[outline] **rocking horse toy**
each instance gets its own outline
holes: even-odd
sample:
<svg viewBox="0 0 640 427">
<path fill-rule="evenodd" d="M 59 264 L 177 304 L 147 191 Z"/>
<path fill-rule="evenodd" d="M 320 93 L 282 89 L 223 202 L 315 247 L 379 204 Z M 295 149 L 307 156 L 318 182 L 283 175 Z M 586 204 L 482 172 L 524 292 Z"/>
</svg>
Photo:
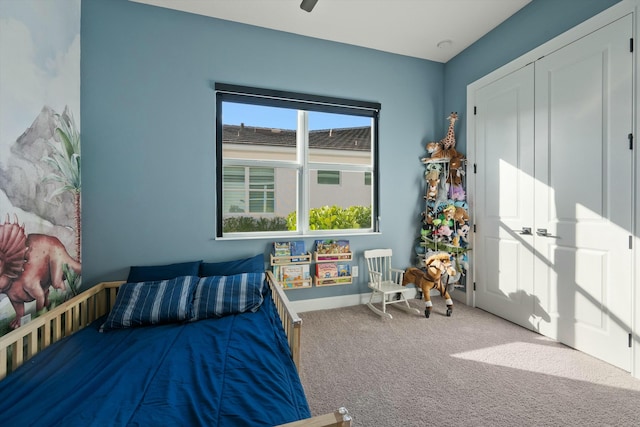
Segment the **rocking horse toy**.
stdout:
<svg viewBox="0 0 640 427">
<path fill-rule="evenodd" d="M 414 267 L 408 268 L 403 275 L 402 285 L 412 284 L 421 289 L 423 297 L 426 302 L 425 312 L 424 313 L 426 318 L 430 317 L 431 311 L 433 305 L 430 298 L 430 289 L 436 289 L 446 301 L 447 308 L 446 314 L 449 318 L 452 314 L 453 302 L 449 294 L 447 285 L 442 279 L 445 272 L 450 276 L 455 276 L 458 272 L 453 268 L 449 254 L 445 252 L 438 252 L 428 257 L 425 262 L 426 270 Z"/>
</svg>

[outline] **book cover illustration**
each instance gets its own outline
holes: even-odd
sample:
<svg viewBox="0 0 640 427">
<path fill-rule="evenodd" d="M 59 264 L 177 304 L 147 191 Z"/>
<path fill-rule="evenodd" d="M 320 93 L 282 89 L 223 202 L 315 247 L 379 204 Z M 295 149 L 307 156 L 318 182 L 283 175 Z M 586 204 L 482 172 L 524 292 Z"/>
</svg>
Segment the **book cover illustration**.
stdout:
<svg viewBox="0 0 640 427">
<path fill-rule="evenodd" d="M 317 263 L 316 266 L 316 274 L 318 278 L 323 279 L 333 278 L 338 277 L 338 273 L 337 264 L 333 263 Z"/>
<path fill-rule="evenodd" d="M 274 242 L 273 245 L 273 255 L 276 257 L 289 256 L 291 251 L 290 244 L 290 242 Z"/>
<path fill-rule="evenodd" d="M 351 259 L 351 254 L 349 240 L 340 239 L 342 240 L 316 240 L 315 242 L 316 250 L 318 257 L 324 260 L 328 260 Z"/>
<path fill-rule="evenodd" d="M 311 286 L 310 273 L 308 264 L 301 265 L 290 265 L 280 266 L 280 272 L 281 276 L 280 281 L 283 287 L 288 288 L 307 287 Z"/>
<path fill-rule="evenodd" d="M 303 261 L 306 259 L 304 258 L 297 258 L 294 256 L 299 255 L 306 255 L 305 243 L 301 240 L 296 240 L 298 241 L 293 241 L 289 242 L 290 247 L 290 251 L 289 255 L 292 257 L 291 260 L 293 262 L 298 262 Z"/>
<path fill-rule="evenodd" d="M 351 268 L 350 264 L 342 263 L 338 263 L 337 265 L 336 263 L 338 277 L 351 276 Z"/>
</svg>

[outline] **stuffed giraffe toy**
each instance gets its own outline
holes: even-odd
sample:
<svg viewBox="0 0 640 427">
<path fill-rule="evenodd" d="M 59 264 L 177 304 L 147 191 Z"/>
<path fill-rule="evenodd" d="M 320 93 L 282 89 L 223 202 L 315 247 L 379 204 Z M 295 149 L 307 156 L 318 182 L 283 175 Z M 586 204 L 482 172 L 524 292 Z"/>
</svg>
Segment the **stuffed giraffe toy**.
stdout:
<svg viewBox="0 0 640 427">
<path fill-rule="evenodd" d="M 452 112 L 447 118 L 449 121 L 449 127 L 446 136 L 439 141 L 435 142 L 431 142 L 427 144 L 427 150 L 431 155 L 432 158 L 449 158 L 459 157 L 455 147 L 456 142 L 454 128 L 455 123 L 458 119 L 458 115 L 456 112 Z"/>
</svg>

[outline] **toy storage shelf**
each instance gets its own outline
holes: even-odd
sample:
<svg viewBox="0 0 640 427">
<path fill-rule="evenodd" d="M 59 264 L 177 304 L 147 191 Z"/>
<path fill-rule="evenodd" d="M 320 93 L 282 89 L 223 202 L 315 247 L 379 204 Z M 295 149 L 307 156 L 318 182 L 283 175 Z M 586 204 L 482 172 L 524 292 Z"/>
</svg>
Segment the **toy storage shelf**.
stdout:
<svg viewBox="0 0 640 427">
<path fill-rule="evenodd" d="M 471 250 L 468 246 L 469 218 L 465 189 L 467 160 L 463 157 L 425 158 L 421 159 L 425 169 L 425 184 L 423 222 L 417 252 L 418 266 L 423 267 L 428 256 L 435 252 L 448 252 L 455 262 L 454 266 L 461 276 L 455 278 L 448 278 L 456 289 L 466 293 L 466 270 L 459 261 L 466 260 L 466 253 Z M 460 215 L 461 220 L 455 215 L 463 211 L 466 215 Z M 460 181 L 454 183 L 454 177 Z M 451 165 L 456 162 L 455 168 Z M 452 191 L 454 186 L 457 191 Z"/>
</svg>

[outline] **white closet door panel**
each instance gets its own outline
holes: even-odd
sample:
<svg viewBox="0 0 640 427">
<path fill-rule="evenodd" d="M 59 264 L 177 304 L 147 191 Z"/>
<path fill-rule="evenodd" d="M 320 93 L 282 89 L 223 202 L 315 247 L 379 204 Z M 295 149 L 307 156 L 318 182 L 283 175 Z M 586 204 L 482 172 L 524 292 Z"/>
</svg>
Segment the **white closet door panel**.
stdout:
<svg viewBox="0 0 640 427">
<path fill-rule="evenodd" d="M 533 88 L 533 66 L 527 66 L 478 90 L 475 97 L 476 114 L 475 121 L 476 160 L 479 167 L 475 177 L 476 181 L 474 210 L 477 229 L 473 251 L 476 283 L 475 302 L 477 306 L 525 327 L 532 328 L 533 298 L 533 265 L 532 258 L 533 234 L 521 234 L 523 228 L 533 228 Z"/>
<path fill-rule="evenodd" d="M 551 236 L 538 236 L 534 239 L 535 253 L 536 296 L 541 299 L 536 314 L 540 320 L 539 331 L 544 334 L 629 371 L 631 353 L 627 343 L 631 317 L 631 272 L 632 252 L 627 245 L 631 232 L 632 198 L 632 152 L 628 148 L 627 134 L 632 130 L 632 55 L 629 51 L 632 23 L 629 15 L 535 62 L 536 123 L 535 128 L 535 229 L 546 229 Z"/>
</svg>

